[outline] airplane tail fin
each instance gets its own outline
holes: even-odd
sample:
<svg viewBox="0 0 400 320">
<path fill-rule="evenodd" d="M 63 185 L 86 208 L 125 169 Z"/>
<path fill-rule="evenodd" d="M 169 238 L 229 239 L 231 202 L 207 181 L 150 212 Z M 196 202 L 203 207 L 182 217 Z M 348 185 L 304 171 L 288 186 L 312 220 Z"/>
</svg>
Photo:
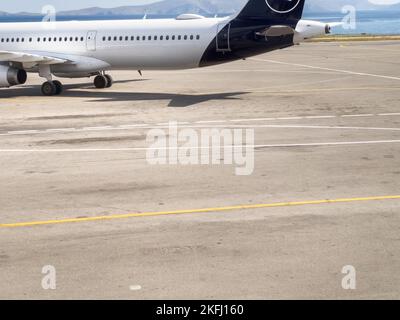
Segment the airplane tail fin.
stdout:
<svg viewBox="0 0 400 320">
<path fill-rule="evenodd" d="M 300 20 L 302 17 L 305 1 L 306 0 L 249 0 L 237 17 L 239 19 L 246 19 L 269 20 L 273 21 L 292 20 Z"/>
</svg>

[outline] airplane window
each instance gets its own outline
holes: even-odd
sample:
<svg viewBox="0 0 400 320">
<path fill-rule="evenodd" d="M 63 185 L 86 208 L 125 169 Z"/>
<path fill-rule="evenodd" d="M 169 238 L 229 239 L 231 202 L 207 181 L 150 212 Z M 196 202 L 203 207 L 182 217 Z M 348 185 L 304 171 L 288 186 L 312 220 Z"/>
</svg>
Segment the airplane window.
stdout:
<svg viewBox="0 0 400 320">
<path fill-rule="evenodd" d="M 151 41 L 152 39 L 152 37 L 150 36 L 148 36 L 148 40 Z"/>
<path fill-rule="evenodd" d="M 108 41 L 111 41 L 112 39 L 112 37 L 110 35 L 108 38 Z"/>
<path fill-rule="evenodd" d="M 154 36 L 154 40 L 158 40 L 158 36 Z"/>
<path fill-rule="evenodd" d="M 81 37 L 81 41 L 84 41 L 84 37 Z"/>
<path fill-rule="evenodd" d="M 78 41 L 78 37 L 75 37 L 75 41 Z"/>
<path fill-rule="evenodd" d="M 63 38 L 61 37 L 59 37 L 59 41 L 62 42 Z"/>
<path fill-rule="evenodd" d="M 41 40 L 41 38 L 37 38 L 37 41 L 40 42 Z"/>
<path fill-rule="evenodd" d="M 131 36 L 131 41 L 134 41 L 135 37 L 133 36 Z"/>
<path fill-rule="evenodd" d="M 173 35 L 172 38 L 172 40 L 175 40 L 175 35 Z"/>
<path fill-rule="evenodd" d="M 194 36 L 192 34 L 190 37 L 190 40 L 193 40 L 194 38 Z"/>
<path fill-rule="evenodd" d="M 123 39 L 122 35 L 121 37 L 120 35 L 119 40 L 122 41 Z"/>
<path fill-rule="evenodd" d="M 17 37 L 16 42 L 19 42 L 19 38 L 18 39 Z"/>
<path fill-rule="evenodd" d="M 164 36 L 160 36 L 160 40 L 163 40 L 164 38 Z"/>
<path fill-rule="evenodd" d="M 143 40 L 145 41 L 146 40 L 146 36 L 143 36 L 142 39 Z"/>
<path fill-rule="evenodd" d="M 45 38 L 44 36 L 43 41 L 46 42 L 46 37 Z"/>
<path fill-rule="evenodd" d="M 187 40 L 188 38 L 188 36 L 186 34 L 184 37 L 184 40 Z"/>
<path fill-rule="evenodd" d="M 65 36 L 64 41 L 67 42 L 68 40 L 67 36 L 66 38 Z"/>
<path fill-rule="evenodd" d="M 71 38 L 68 40 L 73 41 L 73 37 L 69 37 Z"/>
<path fill-rule="evenodd" d="M 200 40 L 200 35 L 197 35 L 196 39 L 199 40 Z"/>
<path fill-rule="evenodd" d="M 26 40 L 23 38 L 21 38 L 21 42 L 24 42 Z"/>
<path fill-rule="evenodd" d="M 31 38 L 29 38 L 29 42 L 32 42 L 33 39 Z"/>
<path fill-rule="evenodd" d="M 118 38 L 115 36 L 114 37 L 114 41 L 117 41 Z"/>
<path fill-rule="evenodd" d="M 140 41 L 140 37 L 138 35 L 136 39 L 138 40 L 136 41 Z"/>
<path fill-rule="evenodd" d="M 14 42 L 14 38 L 13 39 L 12 37 L 11 42 Z"/>
<path fill-rule="evenodd" d="M 54 37 L 54 41 L 56 42 L 57 41 L 57 37 Z"/>
<path fill-rule="evenodd" d="M 180 34 L 178 37 L 178 40 L 181 40 L 182 38 L 182 36 Z"/>
<path fill-rule="evenodd" d="M 127 35 L 125 38 L 125 41 L 128 41 L 129 39 L 129 37 Z"/>
<path fill-rule="evenodd" d="M 170 37 L 168 36 L 166 36 L 166 40 L 169 40 Z"/>
</svg>

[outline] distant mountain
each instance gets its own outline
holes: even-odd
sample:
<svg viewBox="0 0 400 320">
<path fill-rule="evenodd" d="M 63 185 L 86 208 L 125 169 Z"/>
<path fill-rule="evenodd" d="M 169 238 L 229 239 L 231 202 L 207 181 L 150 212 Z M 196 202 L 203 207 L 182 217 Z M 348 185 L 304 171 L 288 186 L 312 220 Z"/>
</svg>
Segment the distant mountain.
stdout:
<svg viewBox="0 0 400 320">
<path fill-rule="evenodd" d="M 230 14 L 236 12 L 243 7 L 247 0 L 165 0 L 148 5 L 132 6 L 124 6 L 111 9 L 93 8 L 71 11 L 60 12 L 59 15 L 137 15 L 146 14 L 173 15 L 183 13 L 194 13 L 206 15 L 211 15 L 221 13 Z M 340 12 L 344 6 L 351 5 L 355 7 L 359 10 L 393 10 L 398 9 L 400 12 L 400 4 L 396 5 L 374 5 L 367 0 L 306 0 L 305 12 Z"/>
<path fill-rule="evenodd" d="M 59 15 L 67 16 L 70 15 L 141 15 L 147 14 L 168 15 L 173 15 L 181 13 L 192 13 L 206 15 L 221 13 L 232 13 L 238 10 L 247 0 L 230 0 L 226 1 L 216 0 L 165 0 L 147 5 L 125 6 L 108 9 L 96 7 L 78 10 L 59 12 Z"/>
<path fill-rule="evenodd" d="M 176 15 L 182 13 L 194 13 L 203 15 L 226 14 L 230 14 L 238 11 L 248 0 L 164 0 L 158 2 L 146 5 L 123 6 L 114 8 L 105 8 L 95 7 L 78 10 L 66 11 L 59 12 L 58 15 L 65 16 L 91 16 L 130 15 L 142 15 L 146 14 L 163 15 Z M 306 0 L 305 13 L 319 12 L 340 12 L 343 7 L 347 5 L 351 5 L 355 7 L 359 10 L 381 10 L 400 11 L 400 4 L 394 5 L 374 5 L 367 0 Z M 0 11 L 0 16 L 10 16 L 13 15 Z M 38 15 L 30 13 L 19 13 L 15 15 Z"/>
</svg>

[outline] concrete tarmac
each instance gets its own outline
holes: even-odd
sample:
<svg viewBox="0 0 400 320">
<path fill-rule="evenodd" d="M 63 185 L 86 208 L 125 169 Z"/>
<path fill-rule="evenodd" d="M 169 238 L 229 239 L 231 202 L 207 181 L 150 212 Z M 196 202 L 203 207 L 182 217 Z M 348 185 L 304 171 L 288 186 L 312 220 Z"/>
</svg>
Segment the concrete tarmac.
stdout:
<svg viewBox="0 0 400 320">
<path fill-rule="evenodd" d="M 317 43 L 306 44 L 230 64 L 195 70 L 156 72 L 144 72 L 143 78 L 133 71 L 110 72 L 116 81 L 112 89 L 94 90 L 89 79 L 63 80 L 66 89 L 61 97 L 43 97 L 40 93 L 41 79 L 31 74 L 28 85 L 0 90 L 0 299 L 98 298 L 103 299 L 317 299 L 400 299 L 400 285 L 400 42 Z M 168 125 L 171 120 L 198 133 L 205 128 L 254 130 L 254 169 L 251 175 L 235 175 L 236 164 L 222 164 L 206 165 L 150 165 L 146 156 L 149 130 L 161 129 L 170 137 Z M 56 273 L 56 290 L 43 290 L 43 266 L 54 266 Z M 354 266 L 356 290 L 346 290 L 342 287 L 344 266 Z M 333 202 L 314 202 L 329 199 Z"/>
</svg>

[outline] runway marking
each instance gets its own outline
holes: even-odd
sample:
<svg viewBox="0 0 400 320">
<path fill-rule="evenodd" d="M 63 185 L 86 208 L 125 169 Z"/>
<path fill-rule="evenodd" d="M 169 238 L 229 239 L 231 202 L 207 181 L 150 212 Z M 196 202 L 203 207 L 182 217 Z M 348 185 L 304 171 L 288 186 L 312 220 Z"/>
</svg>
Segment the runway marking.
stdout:
<svg viewBox="0 0 400 320">
<path fill-rule="evenodd" d="M 376 201 L 391 200 L 400 200 L 400 195 L 393 195 L 389 196 L 379 196 L 369 197 L 347 198 L 316 200 L 292 202 L 267 203 L 263 204 L 243 205 L 196 209 L 156 212 L 135 213 L 125 214 L 118 214 L 106 216 L 97 216 L 81 218 L 72 218 L 53 220 L 32 221 L 28 222 L 8 223 L 1 223 L 0 228 L 14 228 L 29 227 L 61 224 L 99 221 L 123 219 L 145 217 L 149 217 L 173 215 L 178 215 L 202 213 L 214 213 L 244 210 L 268 208 L 287 207 L 328 204 Z"/>
<path fill-rule="evenodd" d="M 399 116 L 400 114 L 400 113 L 382 113 L 378 114 L 378 116 Z"/>
<path fill-rule="evenodd" d="M 379 144 L 383 144 L 400 143 L 400 140 L 378 140 L 374 141 L 354 141 L 332 142 L 299 143 L 297 144 L 271 144 L 249 145 L 242 145 L 220 146 L 222 150 L 229 148 L 230 149 L 239 149 L 241 153 L 243 148 L 263 149 L 270 148 L 285 148 L 308 147 L 318 147 L 341 146 L 356 145 Z M 99 152 L 133 152 L 137 151 L 160 150 L 167 150 L 167 151 L 179 149 L 179 147 L 169 148 L 136 147 L 126 148 L 88 148 L 66 149 L 0 149 L 0 153 L 68 153 Z M 211 147 L 205 147 L 199 146 L 190 148 L 194 150 L 208 149 Z"/>
<path fill-rule="evenodd" d="M 33 133 L 37 133 L 40 131 L 36 130 L 27 130 L 23 131 L 13 131 L 12 130 L 12 134 L 17 135 L 28 135 Z M 11 133 L 11 132 L 7 132 L 10 133 Z"/>
<path fill-rule="evenodd" d="M 61 128 L 59 129 L 46 129 L 45 132 L 68 132 L 75 131 L 78 129 L 74 128 Z M 40 132 L 38 131 L 37 131 L 38 133 Z"/>
<path fill-rule="evenodd" d="M 265 59 L 255 58 L 251 58 L 251 60 L 258 61 L 267 62 L 277 64 L 293 66 L 312 69 L 329 71 L 347 74 L 362 76 L 379 78 L 392 80 L 396 80 L 400 81 L 400 77 L 381 75 L 368 73 L 358 72 L 346 70 L 323 67 L 314 66 L 302 64 L 284 62 L 280 61 Z"/>
<path fill-rule="evenodd" d="M 373 114 L 357 114 L 353 115 L 349 114 L 347 115 L 343 115 L 340 117 L 371 117 L 375 115 Z"/>
<path fill-rule="evenodd" d="M 142 289 L 143 288 L 139 285 L 131 285 L 130 287 L 129 285 L 129 290 L 132 291 L 138 291 Z"/>
<path fill-rule="evenodd" d="M 83 127 L 82 130 L 92 131 L 103 130 L 107 130 L 112 129 L 117 127 L 107 126 L 100 126 L 98 127 Z"/>
<path fill-rule="evenodd" d="M 137 128 L 151 126 L 148 124 L 135 124 L 133 125 L 119 125 L 118 128 L 124 129 Z"/>
<path fill-rule="evenodd" d="M 311 120 L 320 119 L 348 118 L 369 117 L 387 117 L 400 116 L 400 113 L 381 113 L 377 114 L 356 114 L 334 115 L 323 115 L 301 116 L 275 117 L 265 118 L 236 119 L 216 120 L 209 120 L 189 122 L 179 122 L 178 125 L 203 124 L 213 124 L 243 122 L 279 121 Z M 136 129 L 151 129 L 169 125 L 167 123 L 160 123 L 156 124 L 131 124 L 112 126 L 85 127 L 79 128 L 59 128 L 39 130 L 28 130 L 8 131 L 4 133 L 0 133 L 0 136 L 25 135 L 34 135 L 50 133 L 63 133 L 91 131 L 123 130 Z"/>
<path fill-rule="evenodd" d="M 215 123 L 219 123 L 227 121 L 225 120 L 209 120 L 205 121 L 197 121 L 194 123 L 201 124 Z"/>
<path fill-rule="evenodd" d="M 400 131 L 400 128 L 396 128 L 376 127 L 358 127 L 352 126 L 354 127 L 344 126 L 318 126 L 296 125 L 254 125 L 256 126 L 252 126 L 252 128 L 291 128 L 318 129 L 337 129 L 342 130 L 340 129 L 349 130 L 366 130 L 385 131 Z M 233 126 L 236 127 L 242 128 L 241 127 L 245 128 L 248 126 L 241 125 L 239 126 Z"/>
<path fill-rule="evenodd" d="M 326 119 L 331 118 L 335 118 L 338 116 L 333 115 L 330 115 L 326 116 L 305 116 L 304 119 Z"/>
<path fill-rule="evenodd" d="M 234 122 L 245 122 L 262 121 L 273 121 L 278 119 L 276 118 L 254 118 L 250 119 L 235 119 L 229 120 L 227 121 Z M 220 122 L 224 122 L 222 121 L 217 121 Z"/>
<path fill-rule="evenodd" d="M 277 120 L 300 120 L 304 118 L 302 117 L 279 117 L 281 118 L 277 118 Z"/>
</svg>

